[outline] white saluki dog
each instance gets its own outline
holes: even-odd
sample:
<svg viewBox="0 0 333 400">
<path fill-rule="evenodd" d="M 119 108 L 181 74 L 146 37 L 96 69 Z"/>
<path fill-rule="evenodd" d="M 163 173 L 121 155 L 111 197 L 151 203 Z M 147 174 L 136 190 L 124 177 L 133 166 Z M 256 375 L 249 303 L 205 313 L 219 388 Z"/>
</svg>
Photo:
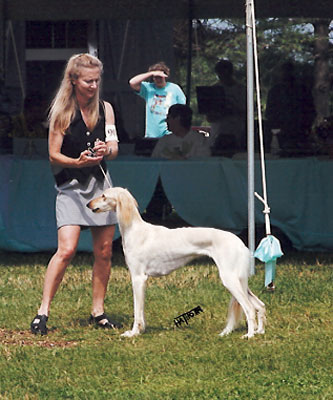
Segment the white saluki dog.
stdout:
<svg viewBox="0 0 333 400">
<path fill-rule="evenodd" d="M 92 200 L 86 205 L 94 212 L 116 211 L 121 235 L 125 259 L 131 275 L 134 300 L 134 322 L 132 330 L 126 331 L 122 336 L 131 337 L 145 331 L 144 304 L 146 282 L 149 276 L 159 276 L 166 275 L 199 256 L 208 256 L 212 258 L 218 267 L 220 277 L 224 285 L 232 295 L 229 307 L 227 325 L 219 336 L 225 336 L 234 330 L 242 315 L 242 309 L 247 319 L 248 331 L 244 338 L 251 338 L 257 333 L 264 334 L 265 318 L 265 305 L 248 289 L 248 280 L 250 265 L 250 253 L 248 249 L 238 237 L 232 233 L 212 228 L 188 227 L 172 229 L 161 226 L 156 226 L 143 221 L 138 210 L 137 202 L 127 189 L 115 187 L 106 190 L 103 195 Z M 256 324 L 256 312 L 258 316 L 258 324 Z"/>
</svg>

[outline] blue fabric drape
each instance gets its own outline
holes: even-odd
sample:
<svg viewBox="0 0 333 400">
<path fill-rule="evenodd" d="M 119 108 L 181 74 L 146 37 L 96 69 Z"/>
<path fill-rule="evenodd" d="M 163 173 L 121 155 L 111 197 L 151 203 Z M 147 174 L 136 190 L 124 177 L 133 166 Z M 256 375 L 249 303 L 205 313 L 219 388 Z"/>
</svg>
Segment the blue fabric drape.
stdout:
<svg viewBox="0 0 333 400">
<path fill-rule="evenodd" d="M 167 161 L 125 156 L 107 164 L 115 186 L 122 186 L 128 188 L 136 198 L 142 212 L 147 206 L 152 197 L 159 175 L 166 194 L 179 215 L 190 224 L 196 226 L 209 226 L 232 231 L 238 233 L 247 227 L 247 169 L 246 160 L 236 160 L 221 158 L 216 158 L 180 161 Z M 332 216 L 333 188 L 331 181 L 333 174 L 333 162 L 329 160 L 318 160 L 314 158 L 267 160 L 266 164 L 268 197 L 271 210 L 271 225 L 280 228 L 288 237 L 296 249 L 311 251 L 333 251 L 333 220 Z M 48 160 L 21 159 L 10 156 L 0 156 L 0 248 L 13 251 L 40 251 L 56 249 L 57 243 L 54 204 L 56 192 Z M 90 231 L 83 231 L 78 250 L 91 251 Z M 264 225 L 264 220 L 261 203 L 257 200 L 255 214 L 257 224 Z M 257 172 L 256 189 L 260 194 L 261 190 L 260 176 Z M 259 162 L 255 169 L 259 172 Z"/>
</svg>

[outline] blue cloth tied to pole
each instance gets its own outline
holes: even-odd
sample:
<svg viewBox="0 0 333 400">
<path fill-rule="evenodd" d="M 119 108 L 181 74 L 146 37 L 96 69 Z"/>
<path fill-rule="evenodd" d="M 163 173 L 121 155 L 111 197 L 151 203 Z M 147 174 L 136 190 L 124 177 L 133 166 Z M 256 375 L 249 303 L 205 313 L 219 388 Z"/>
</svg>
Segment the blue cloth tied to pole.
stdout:
<svg viewBox="0 0 333 400">
<path fill-rule="evenodd" d="M 260 260 L 260 261 L 265 262 L 265 286 L 267 286 L 274 281 L 275 277 L 276 265 L 276 259 L 283 255 L 280 244 L 279 240 L 272 235 L 268 235 L 262 239 L 257 248 L 254 254 L 254 256 Z"/>
</svg>

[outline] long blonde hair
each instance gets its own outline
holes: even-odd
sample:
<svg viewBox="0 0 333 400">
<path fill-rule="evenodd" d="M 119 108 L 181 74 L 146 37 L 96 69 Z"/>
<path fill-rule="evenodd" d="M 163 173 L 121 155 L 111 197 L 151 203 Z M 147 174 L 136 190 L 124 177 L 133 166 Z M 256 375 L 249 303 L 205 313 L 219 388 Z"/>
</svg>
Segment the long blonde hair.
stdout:
<svg viewBox="0 0 333 400">
<path fill-rule="evenodd" d="M 48 117 L 49 121 L 50 131 L 60 132 L 65 134 L 75 115 L 78 107 L 73 84 L 73 80 L 78 79 L 82 68 L 99 68 L 101 75 L 103 71 L 103 64 L 98 58 L 87 53 L 73 55 L 68 61 L 64 73 L 63 78 L 57 93 L 51 104 L 49 115 Z M 88 107 L 89 121 L 88 129 L 93 130 L 99 118 L 99 100 L 100 94 L 98 86 L 96 94 L 89 102 Z"/>
</svg>

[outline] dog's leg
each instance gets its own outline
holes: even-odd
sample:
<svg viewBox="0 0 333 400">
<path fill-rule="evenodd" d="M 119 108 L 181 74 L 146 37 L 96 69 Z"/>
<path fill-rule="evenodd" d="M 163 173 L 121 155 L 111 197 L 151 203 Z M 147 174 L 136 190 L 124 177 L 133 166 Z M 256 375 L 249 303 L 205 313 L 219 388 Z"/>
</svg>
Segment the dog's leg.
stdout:
<svg viewBox="0 0 333 400">
<path fill-rule="evenodd" d="M 237 303 L 240 305 L 246 317 L 248 329 L 248 333 L 242 337 L 245 338 L 250 338 L 254 336 L 256 324 L 256 312 L 254 307 L 249 299 L 247 282 L 250 259 L 249 251 L 243 246 L 235 245 L 235 248 L 224 249 L 223 253 L 217 243 L 213 249 L 212 256 L 218 268 L 220 277 L 224 286 L 228 289 L 234 299 L 231 302 L 229 308 L 228 322 L 225 328 L 220 335 L 224 336 L 231 332 L 235 327 L 237 321 L 240 317 L 240 312 L 238 309 Z"/>
<path fill-rule="evenodd" d="M 258 327 L 255 333 L 262 334 L 266 333 L 265 332 L 266 314 L 265 308 L 265 305 L 258 297 L 254 295 L 250 289 L 248 289 L 249 299 L 255 308 L 257 312 L 258 318 Z"/>
<path fill-rule="evenodd" d="M 141 275 L 137 276 L 132 276 L 133 299 L 134 301 L 134 321 L 133 325 L 132 330 L 127 331 L 120 336 L 131 337 L 137 335 L 144 332 L 145 330 L 144 305 L 146 284 L 148 276 L 146 275 Z"/>
<path fill-rule="evenodd" d="M 225 286 L 240 305 L 244 312 L 247 320 L 248 330 L 247 334 L 241 338 L 250 338 L 254 336 L 255 326 L 256 321 L 255 318 L 255 309 L 249 299 L 246 291 L 245 293 L 240 281 L 236 278 L 228 277 L 228 280 L 224 279 L 223 282 Z"/>
<path fill-rule="evenodd" d="M 242 314 L 242 310 L 240 305 L 232 295 L 229 305 L 227 321 L 227 324 L 225 328 L 220 334 L 220 336 L 225 336 L 231 333 L 237 326 L 241 318 Z"/>
</svg>

